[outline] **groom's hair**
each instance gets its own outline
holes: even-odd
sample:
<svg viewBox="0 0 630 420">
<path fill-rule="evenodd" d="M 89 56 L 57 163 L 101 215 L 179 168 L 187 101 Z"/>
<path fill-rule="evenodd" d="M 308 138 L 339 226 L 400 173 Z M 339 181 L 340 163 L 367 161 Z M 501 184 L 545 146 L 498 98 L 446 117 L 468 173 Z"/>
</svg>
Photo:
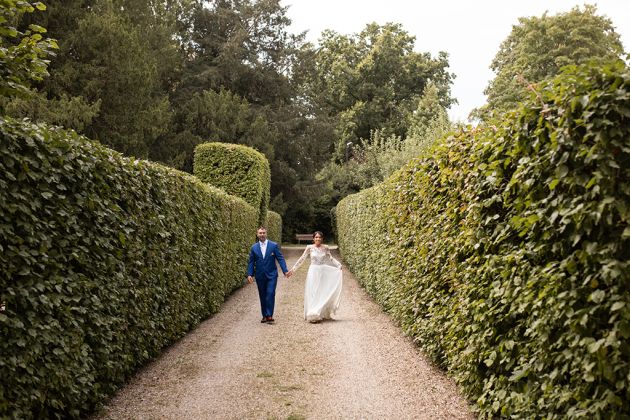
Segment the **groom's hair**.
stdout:
<svg viewBox="0 0 630 420">
<path fill-rule="evenodd" d="M 265 230 L 267 230 L 265 226 L 262 225 L 258 227 L 257 230 L 257 231 L 262 229 L 263 230 L 267 231 Z"/>
</svg>

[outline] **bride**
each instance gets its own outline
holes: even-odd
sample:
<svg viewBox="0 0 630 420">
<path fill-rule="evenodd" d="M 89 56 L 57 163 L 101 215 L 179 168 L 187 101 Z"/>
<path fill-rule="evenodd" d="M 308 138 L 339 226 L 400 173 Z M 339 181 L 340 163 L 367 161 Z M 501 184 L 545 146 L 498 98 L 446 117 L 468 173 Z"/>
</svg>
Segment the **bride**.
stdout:
<svg viewBox="0 0 630 420">
<path fill-rule="evenodd" d="M 294 265 L 290 271 L 292 275 L 303 263 L 306 257 L 310 255 L 311 261 L 308 271 L 305 287 L 304 308 L 305 320 L 314 323 L 318 322 L 324 319 L 329 319 L 335 313 L 339 306 L 342 288 L 342 267 L 341 263 L 332 257 L 330 250 L 327 245 L 323 245 L 323 233 L 317 230 L 313 235 L 313 245 L 308 245 L 302 255 Z"/>
</svg>

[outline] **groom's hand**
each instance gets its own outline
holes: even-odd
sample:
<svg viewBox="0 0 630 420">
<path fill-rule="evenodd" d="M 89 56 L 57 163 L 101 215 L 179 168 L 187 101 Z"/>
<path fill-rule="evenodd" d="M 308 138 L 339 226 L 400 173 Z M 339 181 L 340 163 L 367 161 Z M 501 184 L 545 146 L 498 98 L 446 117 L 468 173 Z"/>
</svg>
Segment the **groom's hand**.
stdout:
<svg viewBox="0 0 630 420">
<path fill-rule="evenodd" d="M 247 282 L 250 284 L 252 284 L 254 279 L 253 280 L 253 276 L 248 276 L 247 278 Z"/>
<path fill-rule="evenodd" d="M 290 278 L 291 277 L 293 273 L 292 271 L 289 271 L 285 273 L 285 277 L 288 278 Z"/>
</svg>

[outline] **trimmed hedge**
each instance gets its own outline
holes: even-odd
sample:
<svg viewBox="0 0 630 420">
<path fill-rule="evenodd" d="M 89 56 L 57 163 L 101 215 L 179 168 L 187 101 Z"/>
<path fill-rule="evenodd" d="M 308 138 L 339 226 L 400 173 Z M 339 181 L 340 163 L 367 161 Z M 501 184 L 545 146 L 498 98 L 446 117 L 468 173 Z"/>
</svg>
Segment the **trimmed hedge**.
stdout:
<svg viewBox="0 0 630 420">
<path fill-rule="evenodd" d="M 194 177 L 149 162 L 130 159 L 70 132 L 0 118 L 0 300 L 6 307 L 0 313 L 0 418 L 82 418 L 128 379 L 137 368 L 219 308 L 227 293 L 240 286 L 245 275 L 248 251 L 257 222 L 257 211 L 242 200 L 203 183 Z"/>
<path fill-rule="evenodd" d="M 269 203 L 271 179 L 269 163 L 263 155 L 252 148 L 241 145 L 214 142 L 200 144 L 195 149 L 193 167 L 193 172 L 200 180 L 224 190 L 229 194 L 242 198 L 259 211 L 258 224 L 263 225 L 266 220 L 266 214 Z"/>
<path fill-rule="evenodd" d="M 267 217 L 266 221 L 264 225 L 267 229 L 268 238 L 275 242 L 279 244 L 282 242 L 282 219 L 279 213 L 268 210 L 267 213 Z"/>
<path fill-rule="evenodd" d="M 630 72 L 622 61 L 611 65 L 571 68 L 538 90 L 535 96 L 495 127 L 482 127 L 450 137 L 434 150 L 431 157 L 414 161 L 380 185 L 342 200 L 337 207 L 338 241 L 344 258 L 372 295 L 399 321 L 403 329 L 438 363 L 449 370 L 467 395 L 476 401 L 481 417 L 558 418 L 626 418 L 630 417 L 630 95 Z"/>
</svg>

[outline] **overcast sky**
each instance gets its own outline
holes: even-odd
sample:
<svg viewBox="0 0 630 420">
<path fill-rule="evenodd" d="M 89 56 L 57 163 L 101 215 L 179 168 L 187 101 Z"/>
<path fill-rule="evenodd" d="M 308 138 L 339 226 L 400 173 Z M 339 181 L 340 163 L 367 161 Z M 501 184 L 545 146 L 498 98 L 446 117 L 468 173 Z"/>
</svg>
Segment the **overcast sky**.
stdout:
<svg viewBox="0 0 630 420">
<path fill-rule="evenodd" d="M 370 22 L 381 24 L 389 22 L 400 23 L 406 31 L 416 37 L 415 51 L 429 52 L 435 57 L 440 50 L 449 53 L 450 71 L 456 75 L 452 88 L 452 94 L 460 103 L 451 107 L 449 114 L 453 120 L 465 120 L 472 109 L 486 103 L 483 91 L 494 75 L 489 66 L 501 43 L 510 33 L 513 25 L 517 24 L 519 17 L 540 16 L 547 10 L 550 15 L 568 11 L 574 7 L 585 3 L 569 0 L 430 0 L 281 0 L 282 6 L 289 6 L 288 15 L 293 22 L 290 30 L 295 33 L 307 31 L 307 40 L 316 43 L 323 29 L 331 29 L 342 34 L 358 33 Z M 620 34 L 626 51 L 630 51 L 630 0 L 601 0 L 587 3 L 597 5 L 598 14 L 611 18 L 616 31 Z"/>
</svg>

